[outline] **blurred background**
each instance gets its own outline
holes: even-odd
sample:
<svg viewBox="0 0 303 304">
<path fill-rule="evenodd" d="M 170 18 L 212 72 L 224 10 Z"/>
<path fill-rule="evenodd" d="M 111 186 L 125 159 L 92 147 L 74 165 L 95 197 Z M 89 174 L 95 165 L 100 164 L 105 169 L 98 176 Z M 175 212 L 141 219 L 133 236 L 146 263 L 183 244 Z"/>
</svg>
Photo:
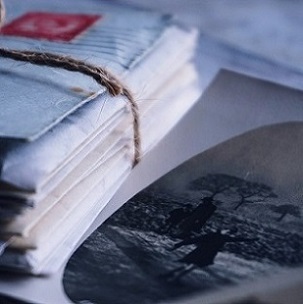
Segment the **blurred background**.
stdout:
<svg viewBox="0 0 303 304">
<path fill-rule="evenodd" d="M 303 71 L 303 1 L 299 0 L 255 0 L 253 1 L 243 0 L 155 0 L 151 1 L 145 0 L 125 0 L 120 2 L 134 4 L 139 6 L 176 14 L 183 22 L 199 27 L 202 33 L 206 34 L 246 52 L 256 54 L 298 71 Z"/>
</svg>

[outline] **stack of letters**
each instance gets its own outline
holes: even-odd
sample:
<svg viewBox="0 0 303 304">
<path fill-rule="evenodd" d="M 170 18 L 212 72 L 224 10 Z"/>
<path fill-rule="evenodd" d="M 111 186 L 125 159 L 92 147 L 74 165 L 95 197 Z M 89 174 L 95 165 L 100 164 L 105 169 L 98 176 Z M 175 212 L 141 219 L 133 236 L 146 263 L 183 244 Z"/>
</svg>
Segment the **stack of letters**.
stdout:
<svg viewBox="0 0 303 304">
<path fill-rule="evenodd" d="M 100 87 L 93 79 L 79 73 L 0 58 L 0 77 L 1 81 L 0 96 L 0 208 L 2 251 L 0 262 L 2 269 L 41 274 L 47 274 L 56 271 L 71 254 L 82 235 L 110 199 L 133 168 L 134 151 L 133 117 L 128 99 L 122 96 L 112 97 L 104 87 Z M 7 18 L 1 30 L 0 43 L 4 48 L 54 53 L 80 59 L 95 65 L 104 67 L 113 73 L 133 92 L 139 108 L 141 149 L 141 158 L 167 133 L 194 103 L 199 95 L 196 72 L 191 62 L 195 46 L 197 34 L 195 30 L 182 27 L 175 23 L 172 17 L 112 4 L 107 1 L 94 0 L 80 1 L 23 1 L 11 0 L 6 2 Z"/>
</svg>

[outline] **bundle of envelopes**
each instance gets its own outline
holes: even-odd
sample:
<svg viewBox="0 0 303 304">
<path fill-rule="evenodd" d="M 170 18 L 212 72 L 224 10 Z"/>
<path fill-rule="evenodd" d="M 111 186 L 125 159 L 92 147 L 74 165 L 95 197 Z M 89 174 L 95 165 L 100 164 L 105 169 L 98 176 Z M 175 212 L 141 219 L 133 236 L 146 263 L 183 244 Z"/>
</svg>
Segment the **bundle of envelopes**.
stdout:
<svg viewBox="0 0 303 304">
<path fill-rule="evenodd" d="M 1 269 L 39 274 L 52 273 L 58 269 L 72 253 L 83 234 L 127 177 L 133 168 L 134 154 L 134 144 L 133 117 L 129 101 L 123 96 L 112 97 L 104 87 L 100 87 L 93 79 L 80 73 L 6 59 L 0 57 L 0 77 L 1 81 L 0 96 L 0 210 L 2 250 L 0 258 Z M 156 145 L 194 103 L 199 95 L 196 72 L 191 61 L 194 51 L 197 34 L 195 30 L 179 26 L 172 17 L 99 0 L 41 1 L 23 1 L 11 0 L 6 2 L 7 20 L 1 30 L 0 45 L 9 49 L 28 50 L 66 55 L 106 68 L 119 78 L 133 93 L 139 108 L 141 148 L 140 159 Z"/>
</svg>

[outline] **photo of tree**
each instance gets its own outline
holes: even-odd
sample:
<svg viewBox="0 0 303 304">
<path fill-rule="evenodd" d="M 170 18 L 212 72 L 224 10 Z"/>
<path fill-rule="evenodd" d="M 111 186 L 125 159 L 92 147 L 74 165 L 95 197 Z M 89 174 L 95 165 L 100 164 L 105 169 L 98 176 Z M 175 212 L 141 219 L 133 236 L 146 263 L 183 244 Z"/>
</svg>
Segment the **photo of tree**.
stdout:
<svg viewBox="0 0 303 304">
<path fill-rule="evenodd" d="M 217 292 L 221 289 L 239 285 L 303 265 L 302 175 L 303 167 L 299 138 L 303 135 L 303 125 L 294 123 L 266 127 L 237 137 L 200 154 L 172 171 L 153 184 L 136 195 L 124 205 L 92 234 L 73 255 L 66 268 L 63 280 L 65 291 L 73 301 L 80 303 L 155 303 L 187 296 L 200 292 Z"/>
</svg>

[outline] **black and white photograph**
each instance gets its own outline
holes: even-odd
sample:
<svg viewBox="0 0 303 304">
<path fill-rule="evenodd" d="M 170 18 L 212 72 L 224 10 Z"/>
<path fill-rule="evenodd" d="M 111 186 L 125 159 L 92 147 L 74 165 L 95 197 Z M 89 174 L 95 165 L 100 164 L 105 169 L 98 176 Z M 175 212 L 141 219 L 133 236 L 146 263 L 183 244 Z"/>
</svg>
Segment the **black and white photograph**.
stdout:
<svg viewBox="0 0 303 304">
<path fill-rule="evenodd" d="M 154 303 L 173 300 L 205 292 L 218 292 L 222 289 L 274 275 L 303 265 L 302 174 L 303 170 L 302 149 L 303 123 L 286 123 L 260 128 L 229 140 L 194 157 L 169 173 L 131 199 L 107 220 L 81 245 L 70 259 L 65 269 L 63 281 L 65 291 L 72 301 L 79 303 Z"/>
</svg>

